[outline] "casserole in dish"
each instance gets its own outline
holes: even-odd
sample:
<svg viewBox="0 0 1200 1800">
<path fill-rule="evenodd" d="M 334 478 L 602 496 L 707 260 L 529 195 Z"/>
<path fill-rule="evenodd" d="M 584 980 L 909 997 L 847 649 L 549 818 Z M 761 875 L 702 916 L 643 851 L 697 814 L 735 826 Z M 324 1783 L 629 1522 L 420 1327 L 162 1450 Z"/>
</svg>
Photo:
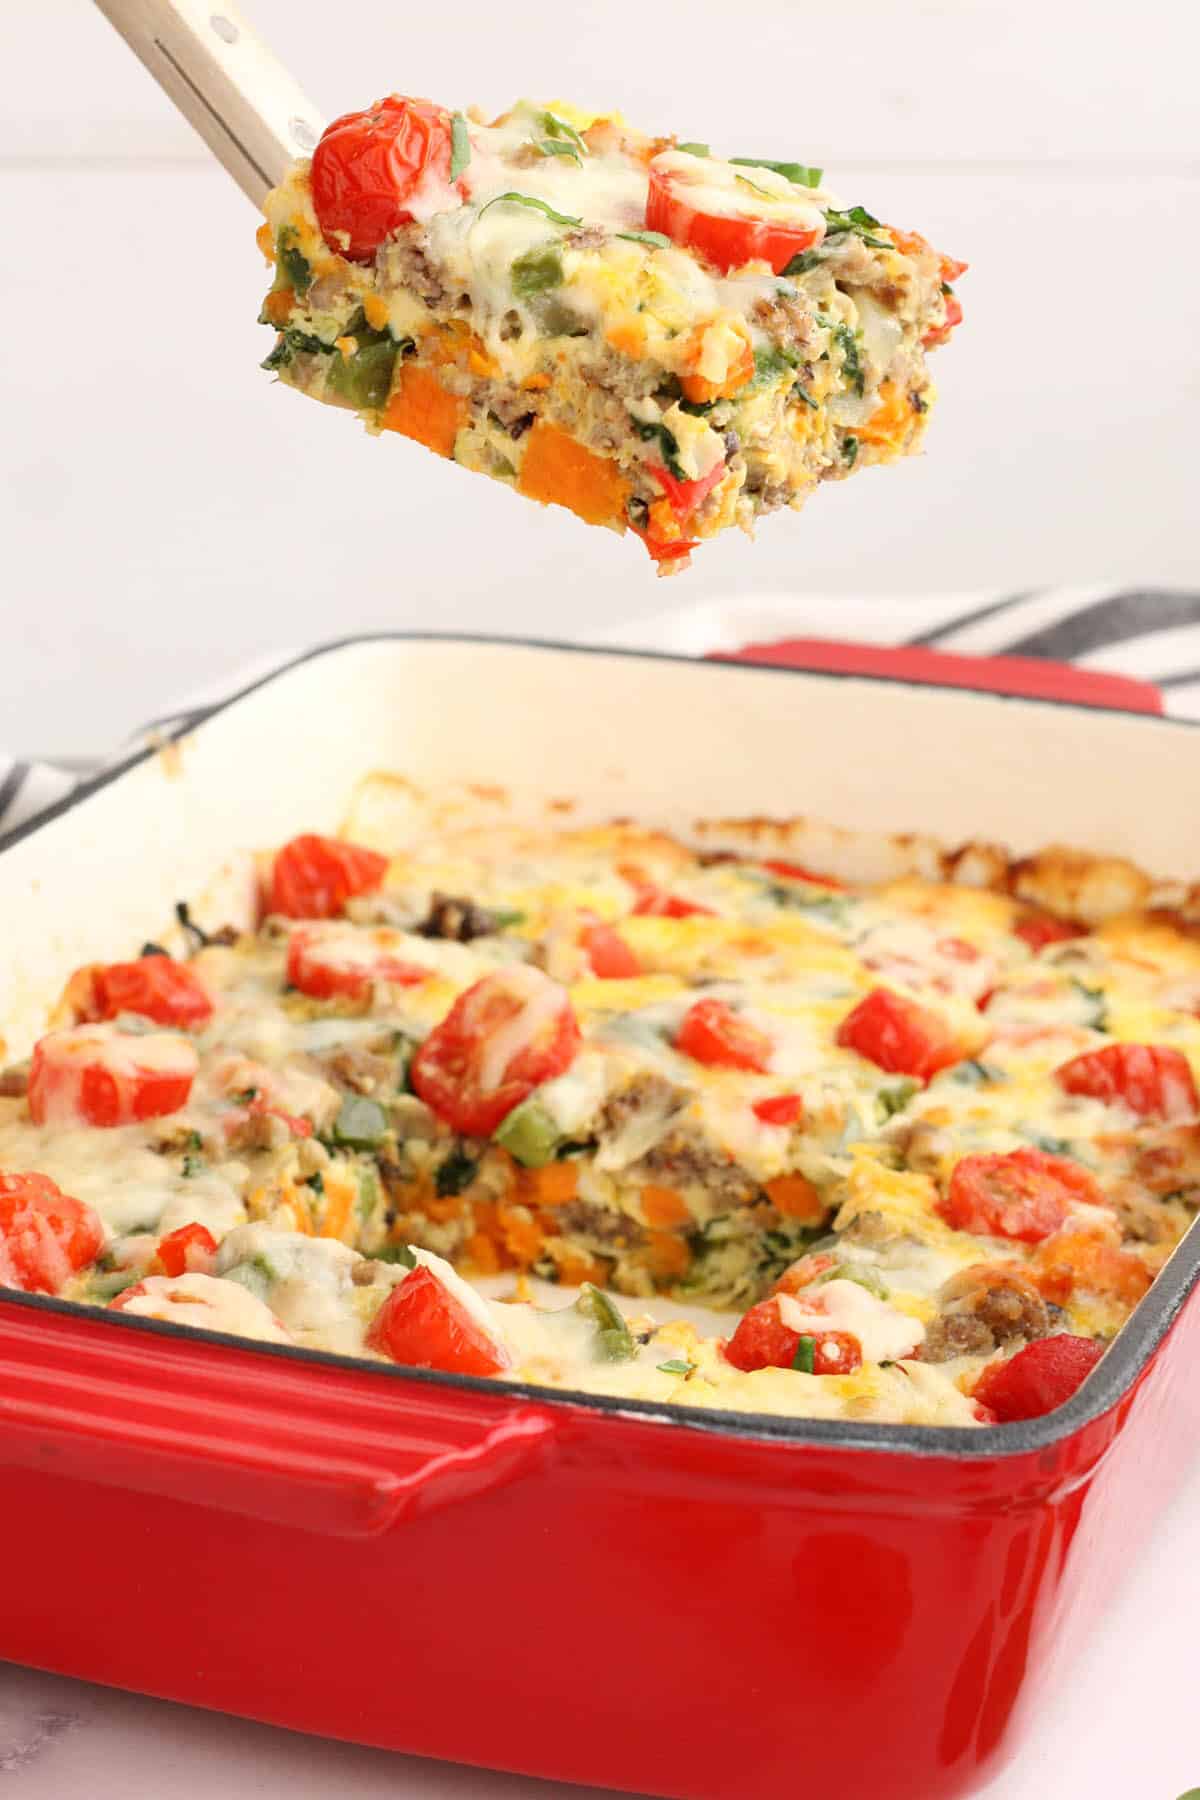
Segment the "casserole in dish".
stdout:
<svg viewBox="0 0 1200 1800">
<path fill-rule="evenodd" d="M 1190 1396 L 1169 1378 L 1195 1320 L 1181 1310 L 1196 1281 L 1192 1239 L 1186 1240 L 1078 1398 L 1048 1421 L 983 1434 L 679 1413 L 345 1365 L 286 1348 L 213 1347 L 160 1326 L 85 1315 L 35 1297 L 4 1300 L 4 1444 L 11 1506 L 58 1545 L 53 1570 L 19 1571 L 1 1650 L 10 1656 L 334 1734 L 548 1774 L 679 1795 L 776 1791 L 797 1759 L 835 1792 L 961 1793 L 1005 1748 L 1023 1678 L 1043 1671 L 1055 1614 L 1080 1611 L 1091 1556 L 1104 1532 L 1135 1521 L 1186 1442 Z M 9 980 L 16 1050 L 44 1026 L 44 1000 L 74 967 L 155 932 L 177 894 L 199 891 L 228 843 L 275 842 L 306 826 L 335 827 L 363 765 L 402 767 L 435 786 L 487 769 L 515 792 L 550 801 L 568 791 L 599 816 L 631 810 L 681 832 L 697 811 L 791 815 L 807 807 L 866 830 L 893 830 L 902 814 L 948 840 L 994 835 L 1023 852 L 1060 833 L 1177 876 L 1173 823 L 1137 808 L 1137 793 L 1180 791 L 1197 766 L 1194 735 L 1178 725 L 875 684 L 528 647 L 429 641 L 351 644 L 306 661 L 216 716 L 163 762 L 146 761 L 14 845 L 0 866 L 12 938 Z M 446 1697 L 445 1672 L 463 1666 L 462 1611 L 408 1584 L 405 1611 L 367 1628 L 387 1682 L 354 1680 L 335 1644 L 361 1628 L 351 1574 L 365 1559 L 336 1534 L 378 1530 L 369 1558 L 376 1572 L 436 1565 L 473 1615 L 512 1619 L 544 1558 L 587 1620 L 586 1644 L 558 1674 L 531 1640 L 479 1661 L 480 1686 L 469 1718 Z M 65 1524 L 84 1505 L 115 1549 L 205 1568 L 203 1605 L 211 1621 L 258 1569 L 273 1603 L 198 1673 L 166 1593 L 138 1587 L 139 1630 L 113 1635 Z M 724 1685 L 756 1692 L 755 1712 L 711 1741 L 693 1725 L 716 1668 Z M 268 1639 L 305 1645 L 306 1693 L 262 1675 Z M 531 1743 L 520 1696 L 537 1688 L 571 1728 Z M 653 1606 L 653 1651 L 629 1650 L 630 1585 Z M 58 849 L 88 884 L 87 915 L 44 872 Z M 540 720 L 538 743 L 495 733 L 496 711 Z M 822 1649 L 798 1686 L 794 1650 L 797 1616 Z M 492 1515 L 482 1534 L 443 1503 L 470 1495 Z M 161 849 L 131 894 L 124 870 L 146 841 Z M 306 1543 L 314 1578 L 300 1595 L 284 1571 Z M 980 785 L 944 786 L 946 745 Z M 295 726 L 316 716 L 348 725 L 314 740 Z M 728 727 L 697 742 L 693 720 L 709 712 Z M 263 744 L 288 744 L 267 780 Z M 1036 814 L 1022 775 L 1042 771 Z M 1169 1398 L 1181 1407 L 1172 1433 L 1159 1428 Z"/>
</svg>

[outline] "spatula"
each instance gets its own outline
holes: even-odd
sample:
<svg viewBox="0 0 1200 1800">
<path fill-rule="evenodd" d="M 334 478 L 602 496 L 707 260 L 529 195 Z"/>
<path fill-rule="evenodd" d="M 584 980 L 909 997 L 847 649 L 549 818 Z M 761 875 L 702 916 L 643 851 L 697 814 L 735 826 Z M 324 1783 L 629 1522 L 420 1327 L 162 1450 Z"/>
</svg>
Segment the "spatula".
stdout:
<svg viewBox="0 0 1200 1800">
<path fill-rule="evenodd" d="M 295 157 L 311 154 L 324 126 L 317 109 L 246 21 L 238 7 L 218 0 L 95 0 L 98 6 L 250 199 L 258 207 Z"/>
</svg>

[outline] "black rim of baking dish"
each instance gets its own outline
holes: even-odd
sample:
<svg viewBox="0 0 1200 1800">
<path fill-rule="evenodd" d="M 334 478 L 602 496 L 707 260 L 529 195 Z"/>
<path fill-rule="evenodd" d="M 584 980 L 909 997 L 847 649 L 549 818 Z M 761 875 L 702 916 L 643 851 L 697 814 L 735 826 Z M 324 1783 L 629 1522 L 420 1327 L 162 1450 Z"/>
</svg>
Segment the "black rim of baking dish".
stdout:
<svg viewBox="0 0 1200 1800">
<path fill-rule="evenodd" d="M 0 1288 L 0 1303 L 188 1341 L 198 1340 L 329 1368 L 368 1370 L 383 1380 L 399 1380 L 493 1395 L 499 1393 L 540 1405 L 579 1408 L 697 1432 L 795 1445 L 948 1459 L 1014 1457 L 1054 1448 L 1124 1400 L 1200 1281 L 1200 1219 L 1196 1220 L 1083 1387 L 1064 1405 L 1041 1418 L 984 1428 L 859 1423 L 709 1409 L 406 1368 L 292 1345 L 273 1345 L 229 1334 L 136 1317 L 42 1295 Z M 863 674 L 600 645 L 480 633 L 397 631 L 354 634 L 322 643 L 291 658 L 220 701 L 191 711 L 158 739 L 88 779 L 51 807 L 0 837 L 0 854 L 75 808 L 161 750 L 305 663 L 360 645 L 428 642 L 552 652 L 741 671 L 788 678 L 865 682 L 882 686 L 968 695 L 983 703 L 1030 705 L 1081 713 L 1115 713 L 1158 730 L 1200 730 L 1200 723 L 1094 703 L 1007 694 L 885 674 Z"/>
</svg>

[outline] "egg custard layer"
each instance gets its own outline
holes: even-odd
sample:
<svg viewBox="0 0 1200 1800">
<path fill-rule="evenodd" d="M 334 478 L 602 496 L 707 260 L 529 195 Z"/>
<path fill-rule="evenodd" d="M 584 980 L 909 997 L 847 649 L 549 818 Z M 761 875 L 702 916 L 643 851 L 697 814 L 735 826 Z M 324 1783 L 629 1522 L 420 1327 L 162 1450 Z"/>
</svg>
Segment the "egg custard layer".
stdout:
<svg viewBox="0 0 1200 1800">
<path fill-rule="evenodd" d="M 279 333 L 264 366 L 310 397 L 357 411 L 371 431 L 394 431 L 536 500 L 566 507 L 587 523 L 637 534 L 663 574 L 683 569 L 694 546 L 733 524 L 751 531 L 759 514 L 803 503 L 816 483 L 918 450 L 933 397 L 925 351 L 946 341 L 962 311 L 950 285 L 966 266 L 936 253 L 919 235 L 883 225 L 860 206 L 842 206 L 807 165 L 714 156 L 707 145 L 651 136 L 567 106 L 523 102 L 493 122 L 394 95 L 333 125 L 269 196 L 259 242 L 276 272 L 260 316 Z"/>
<path fill-rule="evenodd" d="M 624 824 L 588 830 L 488 826 L 392 855 L 309 834 L 260 859 L 261 922 L 170 955 L 151 944 L 134 960 L 78 970 L 33 1057 L 0 1076 L 0 1283 L 282 1343 L 629 1398 L 823 1418 L 982 1425 L 1045 1411 L 1079 1386 L 1188 1228 L 1200 1197 L 1200 940 L 1135 871 L 1051 851 L 985 889 L 914 877 L 856 886 L 762 852 L 700 852 Z M 664 1300 L 709 1308 L 709 1323 L 654 1311 Z"/>
</svg>

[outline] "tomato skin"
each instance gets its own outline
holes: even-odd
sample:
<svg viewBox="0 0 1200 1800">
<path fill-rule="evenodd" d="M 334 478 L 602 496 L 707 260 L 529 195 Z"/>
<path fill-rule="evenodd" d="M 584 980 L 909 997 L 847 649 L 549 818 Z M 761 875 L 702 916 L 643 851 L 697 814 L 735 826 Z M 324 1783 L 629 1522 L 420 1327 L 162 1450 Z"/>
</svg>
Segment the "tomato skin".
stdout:
<svg viewBox="0 0 1200 1800">
<path fill-rule="evenodd" d="M 376 981 L 414 987 L 429 978 L 431 970 L 392 955 L 382 949 L 370 964 L 353 963 L 338 957 L 336 944 L 326 942 L 319 933 L 300 927 L 292 931 L 288 945 L 286 978 L 289 985 L 313 998 L 328 999 L 341 997 L 360 998 L 367 996 Z"/>
<path fill-rule="evenodd" d="M 373 851 L 344 841 L 312 834 L 303 834 L 289 841 L 276 855 L 270 883 L 268 906 L 271 912 L 298 919 L 328 919 L 341 915 L 349 899 L 380 887 L 389 859 Z"/>
<path fill-rule="evenodd" d="M 917 1003 L 889 989 L 880 987 L 872 991 L 842 1020 L 835 1038 L 839 1046 L 853 1050 L 886 1072 L 906 1074 L 927 1082 L 935 1073 L 961 1059 L 960 1049 L 939 1017 Z"/>
<path fill-rule="evenodd" d="M 705 999 L 695 1003 L 684 1016 L 674 1042 L 677 1050 L 706 1065 L 763 1072 L 767 1069 L 773 1048 L 771 1040 L 719 999 Z"/>
<path fill-rule="evenodd" d="M 804 866 L 790 861 L 775 859 L 767 859 L 762 866 L 771 873 L 786 879 L 799 880 L 814 884 L 837 891 L 845 891 L 847 885 L 832 877 L 815 873 Z"/>
<path fill-rule="evenodd" d="M 164 1026 L 186 1029 L 202 1026 L 213 1015 L 213 1001 L 198 974 L 187 964 L 154 953 L 132 962 L 96 966 L 90 970 L 91 1003 L 79 1017 L 92 1021 L 108 1021 L 123 1013 L 138 1014 Z"/>
<path fill-rule="evenodd" d="M 136 1035 L 117 1032 L 109 1025 L 91 1025 L 48 1034 L 35 1045 L 29 1074 L 28 1097 L 29 1112 L 35 1124 L 86 1123 L 103 1129 L 168 1115 L 186 1104 L 198 1066 L 197 1052 L 187 1039 L 159 1033 Z"/>
<path fill-rule="evenodd" d="M 697 916 L 716 916 L 712 909 L 700 903 L 690 901 L 672 894 L 653 883 L 636 882 L 637 896 L 632 911 L 633 916 L 665 917 L 675 919 Z"/>
<path fill-rule="evenodd" d="M 1183 1054 L 1172 1047 L 1119 1042 L 1079 1055 L 1055 1070 L 1055 1080 L 1068 1093 L 1093 1097 L 1111 1103 L 1119 1101 L 1140 1117 L 1155 1117 L 1171 1123 L 1194 1120 L 1200 1108 L 1200 1102 L 1190 1064 Z"/>
<path fill-rule="evenodd" d="M 217 1242 L 209 1230 L 199 1222 L 191 1222 L 176 1229 L 159 1240 L 155 1255 L 160 1272 L 170 1277 L 178 1277 L 187 1272 L 211 1273 L 211 1262 L 217 1250 Z"/>
<path fill-rule="evenodd" d="M 449 186 L 452 149 L 451 115 L 430 101 L 390 94 L 367 109 L 339 116 L 323 133 L 312 158 L 311 183 L 314 208 L 328 248 L 354 262 L 370 262 L 381 244 L 413 216 L 405 204 L 421 180 L 430 170 Z"/>
<path fill-rule="evenodd" d="M 595 976 L 601 979 L 633 979 L 642 973 L 641 964 L 633 951 L 617 931 L 608 925 L 599 922 L 586 927 L 582 934 L 581 943 Z"/>
<path fill-rule="evenodd" d="M 962 1157 L 953 1168 L 947 1193 L 935 1203 L 935 1212 L 956 1230 L 1037 1244 L 1060 1229 L 1067 1217 L 1071 1200 L 1103 1206 L 1104 1194 L 1089 1171 L 1069 1159 L 1027 1147 L 1003 1154 L 979 1154 Z"/>
<path fill-rule="evenodd" d="M 945 295 L 945 308 L 946 318 L 942 325 L 934 328 L 922 337 L 922 347 L 929 348 L 939 346 L 948 342 L 953 331 L 962 321 L 964 308 L 953 293 Z"/>
<path fill-rule="evenodd" d="M 58 1293 L 71 1274 L 95 1260 L 105 1240 L 104 1225 L 92 1208 L 63 1192 L 51 1178 L 39 1173 L 0 1174 L 0 1286 L 10 1286 L 29 1292 Z"/>
<path fill-rule="evenodd" d="M 772 1293 L 795 1295 L 818 1280 L 820 1276 L 834 1269 L 837 1265 L 837 1257 L 824 1252 L 813 1252 L 800 1257 L 786 1269 L 773 1286 Z"/>
<path fill-rule="evenodd" d="M 1103 1348 L 1091 1339 L 1065 1334 L 1044 1337 L 1024 1347 L 1006 1361 L 985 1367 L 974 1388 L 973 1399 L 992 1413 L 997 1422 L 1004 1423 L 1040 1417 L 1066 1402 L 1102 1358 Z"/>
<path fill-rule="evenodd" d="M 1086 935 L 1084 929 L 1049 913 L 1034 913 L 1018 922 L 1014 928 L 1014 934 L 1023 940 L 1035 954 L 1052 944 Z"/>
<path fill-rule="evenodd" d="M 409 1076 L 415 1093 L 442 1119 L 463 1136 L 489 1137 L 513 1109 L 541 1084 L 565 1072 L 575 1058 L 582 1036 L 565 989 L 526 964 L 517 969 L 488 974 L 459 996 L 444 1019 L 428 1035 L 413 1060 Z M 546 1007 L 547 996 L 558 993 L 534 1039 L 508 1060 L 495 1087 L 484 1090 L 480 1081 L 490 1039 L 528 1006 Z"/>
<path fill-rule="evenodd" d="M 459 1302 L 426 1266 L 418 1266 L 393 1290 L 372 1321 L 366 1336 L 367 1346 L 403 1365 L 466 1375 L 485 1376 L 499 1374 L 512 1365 L 506 1349 L 492 1340 Z"/>
<path fill-rule="evenodd" d="M 795 1094 L 783 1094 L 769 1097 L 753 1104 L 752 1111 L 759 1120 L 770 1125 L 789 1126 L 800 1122 L 804 1115 L 804 1104 L 802 1096 Z"/>
<path fill-rule="evenodd" d="M 647 530 L 639 533 L 651 559 L 660 564 L 684 558 L 690 555 L 691 551 L 698 547 L 698 540 L 685 539 L 681 538 L 668 541 L 656 537 Z"/>
<path fill-rule="evenodd" d="M 781 274 L 793 257 L 817 242 L 823 234 L 823 227 L 805 227 L 739 215 L 710 214 L 695 208 L 687 197 L 687 187 L 651 165 L 646 212 L 646 229 L 666 234 L 676 244 L 700 253 L 724 273 L 753 260 L 766 260 L 776 274 Z"/>
<path fill-rule="evenodd" d="M 834 1330 L 800 1334 L 784 1324 L 780 1315 L 778 1299 L 772 1296 L 752 1307 L 740 1320 L 732 1338 L 724 1345 L 723 1355 L 735 1367 L 746 1372 L 768 1367 L 792 1368 L 802 1334 L 810 1336 L 814 1339 L 813 1375 L 847 1374 L 862 1364 L 861 1344 L 853 1334 Z"/>
<path fill-rule="evenodd" d="M 693 480 L 678 480 L 663 465 L 651 464 L 648 471 L 660 485 L 675 515 L 681 522 L 689 518 L 698 508 L 706 496 L 721 480 L 727 471 L 723 460 L 703 477 Z"/>
</svg>

